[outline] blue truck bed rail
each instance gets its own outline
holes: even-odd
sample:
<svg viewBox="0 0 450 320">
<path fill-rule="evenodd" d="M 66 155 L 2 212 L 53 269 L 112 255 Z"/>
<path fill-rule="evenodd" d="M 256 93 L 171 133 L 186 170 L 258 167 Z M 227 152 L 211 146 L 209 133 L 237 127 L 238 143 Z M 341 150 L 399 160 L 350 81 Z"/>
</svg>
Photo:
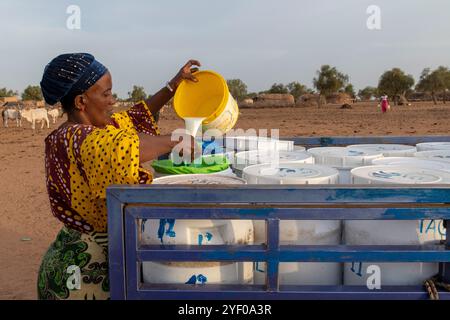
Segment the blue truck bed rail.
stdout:
<svg viewBox="0 0 450 320">
<path fill-rule="evenodd" d="M 412 186 L 341 186 L 246 185 L 232 186 L 213 185 L 201 186 L 161 185 L 144 186 L 112 186 L 107 189 L 110 285 L 112 299 L 337 299 L 427 299 L 428 295 L 423 286 L 382 286 L 381 290 L 373 290 L 359 286 L 314 286 L 280 285 L 278 278 L 279 262 L 440 262 L 440 275 L 443 281 L 450 283 L 450 243 L 449 230 L 444 244 L 431 246 L 357 246 L 337 245 L 333 246 L 295 245 L 279 245 L 279 220 L 409 220 L 436 219 L 450 221 L 450 185 Z M 223 245 L 219 246 L 141 245 L 139 236 L 141 219 L 248 219 L 267 220 L 267 243 L 263 245 Z M 255 261 L 267 263 L 267 285 L 153 285 L 143 283 L 141 265 L 142 261 Z M 409 142 L 450 141 L 450 137 L 421 137 Z M 345 143 L 371 143 L 369 138 L 356 138 Z M 450 299 L 450 293 L 440 291 L 440 299 Z M 307 141 L 314 142 L 311 138 L 298 138 L 305 146 Z M 327 142 L 341 142 L 337 138 L 330 137 Z M 384 137 L 384 143 L 394 143 Z"/>
</svg>

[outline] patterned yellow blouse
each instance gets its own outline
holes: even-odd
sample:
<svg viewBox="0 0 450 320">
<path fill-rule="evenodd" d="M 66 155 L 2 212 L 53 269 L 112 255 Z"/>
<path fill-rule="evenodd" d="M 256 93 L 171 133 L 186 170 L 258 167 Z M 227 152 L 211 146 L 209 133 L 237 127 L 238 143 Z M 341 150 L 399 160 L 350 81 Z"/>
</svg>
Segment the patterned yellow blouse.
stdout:
<svg viewBox="0 0 450 320">
<path fill-rule="evenodd" d="M 66 227 L 86 233 L 107 231 L 106 188 L 112 184 L 147 184 L 152 182 L 152 174 L 140 166 L 139 157 L 139 140 L 138 133 L 143 133 L 151 135 L 159 135 L 159 129 L 147 105 L 142 101 L 127 111 L 113 114 L 110 124 L 103 128 L 80 124 L 60 127 L 51 133 L 45 140 L 46 153 L 45 157 L 47 185 L 52 212 Z"/>
</svg>

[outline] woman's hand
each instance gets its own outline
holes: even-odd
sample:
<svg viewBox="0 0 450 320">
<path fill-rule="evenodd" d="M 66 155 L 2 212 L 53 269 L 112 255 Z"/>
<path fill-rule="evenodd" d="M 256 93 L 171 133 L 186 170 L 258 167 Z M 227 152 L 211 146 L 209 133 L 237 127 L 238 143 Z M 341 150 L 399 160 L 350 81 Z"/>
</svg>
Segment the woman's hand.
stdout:
<svg viewBox="0 0 450 320">
<path fill-rule="evenodd" d="M 149 107 L 152 114 L 156 115 L 162 107 L 168 103 L 174 96 L 174 92 L 182 81 L 185 80 L 197 82 L 199 80 L 192 74 L 196 72 L 201 65 L 199 61 L 195 60 L 189 60 L 180 70 L 177 74 L 169 83 L 171 90 L 167 88 L 163 88 L 150 98 L 146 100 L 147 106 Z"/>
<path fill-rule="evenodd" d="M 192 163 L 197 157 L 201 156 L 202 150 L 201 146 L 194 137 L 188 134 L 181 134 L 179 138 L 177 146 L 173 150 L 174 153 L 180 157 L 179 160 L 184 160 L 180 162 L 184 162 L 185 159 L 188 163 Z"/>
<path fill-rule="evenodd" d="M 192 74 L 199 70 L 200 69 L 196 68 L 201 66 L 200 62 L 196 60 L 189 60 L 180 70 L 175 77 L 171 80 L 169 84 L 170 84 L 172 88 L 176 89 L 183 80 L 187 80 L 195 82 L 198 82 L 198 79 Z"/>
</svg>

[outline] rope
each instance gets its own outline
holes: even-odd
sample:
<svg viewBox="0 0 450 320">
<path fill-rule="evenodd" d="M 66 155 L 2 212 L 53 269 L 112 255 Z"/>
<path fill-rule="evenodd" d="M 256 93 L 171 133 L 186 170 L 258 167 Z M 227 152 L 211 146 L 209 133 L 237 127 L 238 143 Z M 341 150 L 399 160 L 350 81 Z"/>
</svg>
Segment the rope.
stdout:
<svg viewBox="0 0 450 320">
<path fill-rule="evenodd" d="M 424 284 L 425 288 L 427 291 L 431 300 L 438 300 L 440 299 L 438 289 L 436 288 L 440 288 L 450 292 L 450 284 L 449 284 L 439 281 L 439 276 L 437 275 L 425 281 Z"/>
</svg>

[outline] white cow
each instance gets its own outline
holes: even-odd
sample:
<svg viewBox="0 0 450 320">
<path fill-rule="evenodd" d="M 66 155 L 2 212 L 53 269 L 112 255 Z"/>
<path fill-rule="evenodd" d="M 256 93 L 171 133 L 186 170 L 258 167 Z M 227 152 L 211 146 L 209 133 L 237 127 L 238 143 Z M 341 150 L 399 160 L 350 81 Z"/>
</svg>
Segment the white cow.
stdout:
<svg viewBox="0 0 450 320">
<path fill-rule="evenodd" d="M 20 112 L 22 117 L 26 119 L 28 121 L 32 123 L 32 128 L 34 131 L 35 127 L 35 122 L 38 121 L 42 121 L 41 130 L 44 126 L 44 120 L 47 124 L 47 128 L 49 128 L 49 122 L 47 110 L 44 108 L 39 108 L 37 109 L 27 109 L 23 110 Z"/>
<path fill-rule="evenodd" d="M 54 108 L 56 109 L 52 109 L 48 111 L 48 116 L 49 114 L 52 118 L 53 125 L 54 124 L 55 124 L 57 120 L 57 118 L 61 116 L 61 110 L 58 108 Z"/>
<path fill-rule="evenodd" d="M 12 120 L 16 120 L 16 127 L 20 127 L 22 126 L 21 115 L 20 111 L 16 109 L 6 109 L 2 111 L 3 123 L 4 127 L 8 127 L 8 119 Z"/>
</svg>

